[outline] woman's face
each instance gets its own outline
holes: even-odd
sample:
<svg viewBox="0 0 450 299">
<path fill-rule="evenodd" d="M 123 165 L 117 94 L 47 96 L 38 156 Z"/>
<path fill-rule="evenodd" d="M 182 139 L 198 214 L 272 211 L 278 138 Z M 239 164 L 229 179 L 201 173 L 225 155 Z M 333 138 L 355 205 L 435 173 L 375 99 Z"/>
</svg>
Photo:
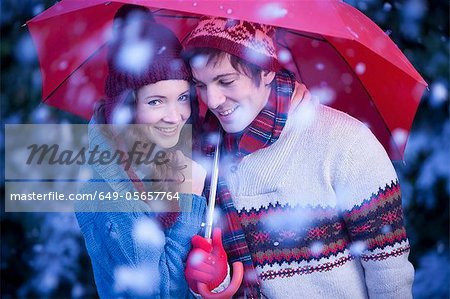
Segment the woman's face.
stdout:
<svg viewBox="0 0 450 299">
<path fill-rule="evenodd" d="M 189 83 L 184 80 L 166 80 L 141 87 L 137 92 L 136 107 L 136 124 L 147 124 L 146 129 L 146 136 L 150 141 L 163 148 L 170 148 L 176 145 L 179 139 L 181 130 L 184 125 L 190 116 L 191 112 L 189 89 Z"/>
</svg>

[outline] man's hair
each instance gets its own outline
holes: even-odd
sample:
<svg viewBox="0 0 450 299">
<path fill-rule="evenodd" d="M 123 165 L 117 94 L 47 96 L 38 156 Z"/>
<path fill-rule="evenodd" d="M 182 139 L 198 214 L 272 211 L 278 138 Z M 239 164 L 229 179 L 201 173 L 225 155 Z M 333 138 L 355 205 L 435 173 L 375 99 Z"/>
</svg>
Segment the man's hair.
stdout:
<svg viewBox="0 0 450 299">
<path fill-rule="evenodd" d="M 190 63 L 192 59 L 198 56 L 204 56 L 208 58 L 206 64 L 214 63 L 215 66 L 221 58 L 222 59 L 227 56 L 229 56 L 230 62 L 233 68 L 239 72 L 249 77 L 258 88 L 261 82 L 261 73 L 263 69 L 256 65 L 248 62 L 234 55 L 217 49 L 211 48 L 198 48 L 189 51 L 186 58 Z"/>
</svg>

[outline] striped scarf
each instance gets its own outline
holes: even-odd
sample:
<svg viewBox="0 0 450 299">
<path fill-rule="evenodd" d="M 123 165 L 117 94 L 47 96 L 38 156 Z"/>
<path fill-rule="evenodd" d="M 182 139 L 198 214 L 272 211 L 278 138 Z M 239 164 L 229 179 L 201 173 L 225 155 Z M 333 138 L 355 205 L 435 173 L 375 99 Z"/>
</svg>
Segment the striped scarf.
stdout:
<svg viewBox="0 0 450 299">
<path fill-rule="evenodd" d="M 271 145 L 278 139 L 283 129 L 287 119 L 291 99 L 295 86 L 295 77 L 290 73 L 285 71 L 277 74 L 274 85 L 266 105 L 249 126 L 245 129 L 243 133 L 233 134 L 226 134 L 223 138 L 222 151 L 233 156 L 236 161 L 240 161 L 243 157 L 256 151 Z M 244 282 L 236 294 L 235 298 L 261 298 L 261 293 L 259 283 L 244 233 L 239 220 L 237 211 L 234 206 L 231 194 L 222 175 L 219 175 L 216 203 L 225 216 L 220 224 L 223 228 L 223 244 L 229 258 L 229 262 L 241 261 L 244 266 Z M 206 134 L 202 146 L 202 150 L 207 157 L 214 157 L 214 145 L 207 142 L 209 133 L 217 132 L 219 127 L 218 121 L 209 111 L 205 123 L 205 128 Z M 206 190 L 206 194 L 209 194 L 209 190 Z M 205 185 L 209 187 L 209 183 Z"/>
</svg>

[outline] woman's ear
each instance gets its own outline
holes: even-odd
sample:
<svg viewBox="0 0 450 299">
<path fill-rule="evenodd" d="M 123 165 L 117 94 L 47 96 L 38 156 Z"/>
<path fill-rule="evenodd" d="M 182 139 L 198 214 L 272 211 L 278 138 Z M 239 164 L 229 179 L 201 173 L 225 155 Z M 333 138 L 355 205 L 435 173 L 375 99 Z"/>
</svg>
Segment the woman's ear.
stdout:
<svg viewBox="0 0 450 299">
<path fill-rule="evenodd" d="M 267 86 L 270 85 L 274 78 L 276 73 L 272 71 L 267 71 L 265 70 L 261 72 L 262 80 L 262 81 L 266 87 Z"/>
</svg>

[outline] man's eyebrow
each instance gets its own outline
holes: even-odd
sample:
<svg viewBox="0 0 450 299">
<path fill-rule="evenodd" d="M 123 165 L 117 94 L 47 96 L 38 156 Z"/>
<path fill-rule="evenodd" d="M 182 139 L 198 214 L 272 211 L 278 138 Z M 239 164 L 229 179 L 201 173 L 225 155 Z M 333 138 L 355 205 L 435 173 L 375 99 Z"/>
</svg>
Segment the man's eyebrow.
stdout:
<svg viewBox="0 0 450 299">
<path fill-rule="evenodd" d="M 222 74 L 217 76 L 212 80 L 215 81 L 223 77 L 229 76 L 232 75 L 238 75 L 238 73 L 225 73 L 227 74 Z"/>
<path fill-rule="evenodd" d="M 218 75 L 215 77 L 214 77 L 212 81 L 216 81 L 224 77 L 232 75 L 238 75 L 240 74 L 236 72 L 234 73 L 227 73 Z M 194 78 L 193 77 L 193 82 L 196 83 L 200 83 L 205 84 L 199 80 L 198 80 Z"/>
</svg>

